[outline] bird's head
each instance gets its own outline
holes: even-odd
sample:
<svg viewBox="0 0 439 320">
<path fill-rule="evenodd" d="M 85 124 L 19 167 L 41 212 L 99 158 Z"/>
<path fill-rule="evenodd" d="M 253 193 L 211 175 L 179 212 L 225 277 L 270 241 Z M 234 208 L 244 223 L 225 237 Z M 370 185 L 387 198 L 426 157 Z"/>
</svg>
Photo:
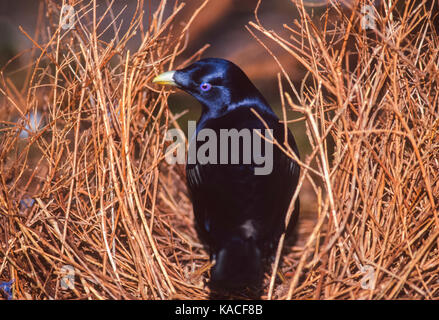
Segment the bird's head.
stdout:
<svg viewBox="0 0 439 320">
<path fill-rule="evenodd" d="M 202 112 L 215 117 L 220 116 L 230 110 L 247 103 L 249 105 L 263 105 L 269 109 L 268 105 L 265 100 L 257 89 L 242 70 L 233 63 L 227 60 L 216 58 L 206 58 L 198 61 L 183 69 L 163 73 L 153 79 L 153 83 L 174 85 L 195 97 L 203 106 Z"/>
</svg>

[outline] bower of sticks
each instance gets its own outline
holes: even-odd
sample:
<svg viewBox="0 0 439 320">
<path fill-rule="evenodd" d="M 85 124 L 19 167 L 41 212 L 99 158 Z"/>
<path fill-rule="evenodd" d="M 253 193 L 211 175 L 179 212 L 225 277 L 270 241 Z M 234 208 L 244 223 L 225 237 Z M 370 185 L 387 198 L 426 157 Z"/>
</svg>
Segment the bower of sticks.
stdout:
<svg viewBox="0 0 439 320">
<path fill-rule="evenodd" d="M 96 15 L 96 2 L 77 1 L 75 28 L 64 28 L 60 1 L 45 0 L 39 17 L 36 35 L 22 31 L 33 44 L 24 87 L 17 88 L 3 69 L 0 76 L 0 282 L 13 281 L 13 299 L 208 299 L 210 292 L 206 284 L 210 268 L 209 257 L 194 229 L 192 207 L 186 188 L 184 165 L 166 163 L 167 129 L 179 127 L 179 114 L 172 113 L 168 105 L 169 89 L 152 86 L 152 78 L 161 72 L 185 66 L 203 56 L 203 47 L 188 60 L 176 63 L 184 50 L 191 23 L 203 14 L 204 1 L 184 25 L 174 23 L 185 3 L 178 1 L 161 1 L 155 12 L 146 16 L 143 1 L 139 1 L 127 31 L 122 33 L 118 28 L 120 18 L 109 1 L 103 15 Z M 291 125 L 303 123 L 312 151 L 301 155 L 301 174 L 297 196 L 313 210 L 313 220 L 299 220 L 298 240 L 292 244 L 282 237 L 270 272 L 266 274 L 262 299 L 437 299 L 439 295 L 439 43 L 436 1 L 386 1 L 374 9 L 374 21 L 366 20 L 363 5 L 373 5 L 370 1 L 353 1 L 347 6 L 333 1 L 317 16 L 299 0 L 290 2 L 299 12 L 299 19 L 285 22 L 282 36 L 265 27 L 258 18 L 258 6 L 254 12 L 254 19 L 245 26 L 256 42 L 264 47 L 278 73 L 279 93 L 284 121 Z M 280 47 L 302 65 L 307 74 L 298 87 L 273 51 L 273 47 Z M 137 36 L 137 50 L 128 50 L 126 43 Z M 115 37 L 104 41 L 101 34 L 111 28 Z M 294 110 L 298 117 L 286 119 L 287 110 Z M 252 298 L 244 293 L 237 298 Z"/>
</svg>

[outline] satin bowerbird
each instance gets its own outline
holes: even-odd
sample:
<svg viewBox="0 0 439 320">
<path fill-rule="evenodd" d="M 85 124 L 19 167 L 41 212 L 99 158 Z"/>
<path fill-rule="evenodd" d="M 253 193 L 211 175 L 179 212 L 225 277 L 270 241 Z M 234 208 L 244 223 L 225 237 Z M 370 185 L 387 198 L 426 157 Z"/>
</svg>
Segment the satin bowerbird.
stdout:
<svg viewBox="0 0 439 320">
<path fill-rule="evenodd" d="M 198 61 L 180 70 L 165 72 L 154 78 L 153 83 L 173 85 L 190 94 L 198 100 L 202 108 L 201 116 L 197 124 L 196 131 L 189 144 L 189 154 L 186 167 L 187 183 L 193 205 L 196 227 L 200 237 L 208 247 L 215 264 L 212 269 L 210 283 L 215 287 L 226 289 L 239 289 L 257 284 L 262 278 L 265 263 L 274 253 L 281 235 L 284 231 L 291 230 L 297 220 L 299 212 L 299 199 L 296 200 L 293 214 L 289 226 L 284 225 L 289 205 L 298 183 L 300 168 L 296 162 L 282 150 L 286 141 L 291 150 L 299 157 L 298 150 L 293 136 L 284 126 L 260 92 L 241 69 L 231 61 L 215 58 L 206 58 Z M 201 150 L 207 136 L 217 135 L 214 142 L 210 141 L 210 146 L 217 148 L 204 149 L 203 157 L 190 151 L 192 147 Z"/>
</svg>

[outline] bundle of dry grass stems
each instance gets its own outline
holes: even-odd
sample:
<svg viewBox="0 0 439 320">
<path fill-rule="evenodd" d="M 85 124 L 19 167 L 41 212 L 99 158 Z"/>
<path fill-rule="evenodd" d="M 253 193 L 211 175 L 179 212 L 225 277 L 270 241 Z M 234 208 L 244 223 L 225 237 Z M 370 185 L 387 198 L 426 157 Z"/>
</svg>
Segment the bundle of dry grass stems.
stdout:
<svg viewBox="0 0 439 320">
<path fill-rule="evenodd" d="M 48 0 L 44 5 L 47 19 L 40 15 L 39 30 L 35 36 L 26 35 L 34 42 L 33 58 L 23 89 L 16 89 L 5 73 L 1 74 L 1 91 L 0 174 L 0 281 L 14 280 L 14 299 L 176 299 L 205 299 L 209 293 L 205 283 L 208 272 L 208 257 L 198 240 L 193 225 L 191 204 L 184 183 L 184 168 L 164 161 L 166 147 L 165 136 L 167 129 L 179 125 L 167 105 L 168 93 L 150 87 L 152 77 L 161 71 L 184 65 L 173 66 L 175 58 L 184 50 L 187 30 L 204 6 L 204 1 L 182 30 L 172 23 L 183 6 L 162 1 L 152 17 L 148 31 L 142 29 L 144 3 L 140 1 L 127 31 L 120 35 L 118 20 L 109 3 L 103 16 L 96 16 L 96 2 L 74 4 L 77 15 L 75 29 L 60 28 L 60 5 Z M 255 22 L 250 22 L 246 29 L 271 53 L 270 46 L 281 46 L 307 69 L 307 76 L 298 90 L 278 60 L 280 95 L 284 114 L 289 107 L 303 114 L 302 118 L 285 122 L 304 121 L 313 152 L 302 157 L 300 187 L 306 182 L 312 184 L 316 199 L 316 219 L 302 245 L 278 251 L 271 275 L 266 275 L 266 287 L 263 298 L 276 299 L 430 299 L 439 297 L 438 255 L 439 241 L 439 162 L 439 116 L 439 38 L 434 28 L 430 1 L 406 1 L 397 5 L 384 4 L 375 17 L 375 29 L 362 29 L 361 7 L 370 2 L 358 1 L 349 11 L 331 3 L 321 17 L 311 17 L 301 1 L 296 1 L 300 19 L 285 27 L 291 35 L 286 39 L 263 27 L 255 9 Z M 61 285 L 65 264 L 74 268 L 74 286 L 66 290 Z M 19 133 L 29 129 L 37 110 L 44 122 L 23 140 Z M 137 52 L 129 52 L 125 45 L 135 35 L 140 38 Z M 109 28 L 113 29 L 114 39 L 104 42 L 100 37 Z M 168 18 L 164 18 L 166 6 L 173 8 Z M 332 152 L 329 147 L 330 136 L 335 142 Z M 111 17 L 111 23 L 103 25 L 104 17 Z M 15 123 L 10 121 L 15 113 L 20 119 Z"/>
</svg>

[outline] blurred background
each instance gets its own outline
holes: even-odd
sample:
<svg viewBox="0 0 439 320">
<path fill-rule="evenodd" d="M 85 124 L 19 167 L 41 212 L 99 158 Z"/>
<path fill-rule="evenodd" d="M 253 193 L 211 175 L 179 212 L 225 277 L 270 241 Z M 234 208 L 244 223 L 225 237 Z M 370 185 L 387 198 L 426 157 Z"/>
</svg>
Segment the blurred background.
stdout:
<svg viewBox="0 0 439 320">
<path fill-rule="evenodd" d="M 244 26 L 251 20 L 255 20 L 254 11 L 257 5 L 258 0 L 210 0 L 191 26 L 186 50 L 180 58 L 185 59 L 206 44 L 211 45 L 205 52 L 204 56 L 225 58 L 233 61 L 241 66 L 245 71 L 259 86 L 266 87 L 268 95 L 276 87 L 272 85 L 272 79 L 278 71 L 272 59 L 261 45 L 256 42 Z M 0 40 L 0 68 L 16 54 L 32 47 L 31 41 L 19 30 L 19 25 L 32 37 L 35 33 L 39 9 L 44 4 L 40 1 L 24 0 L 6 0 L 0 2 L 0 29 L 2 33 Z M 282 33 L 284 23 L 291 25 L 297 15 L 294 5 L 289 0 L 272 0 L 261 2 L 258 12 L 260 20 L 266 28 Z M 113 5 L 114 15 L 122 13 L 120 17 L 123 21 L 121 27 L 121 33 L 124 33 L 136 8 L 137 1 L 133 0 L 126 1 L 115 1 Z M 182 12 L 177 16 L 182 25 L 204 1 L 200 0 L 186 1 Z M 298 70 L 292 74 L 298 81 L 302 75 L 296 62 L 286 58 L 286 53 L 275 47 L 274 52 L 289 70 Z M 155 10 L 161 0 L 144 0 L 143 7 L 146 16 Z M 324 10 L 325 0 L 308 1 L 310 4 L 315 3 L 310 9 L 318 12 Z M 106 0 L 97 0 L 97 6 L 103 10 L 110 1 Z M 176 1 L 168 1 L 168 12 L 170 13 Z M 136 46 L 134 41 L 131 45 L 133 50 Z M 111 38 L 110 31 L 106 37 Z M 149 19 L 144 19 L 146 25 Z"/>
<path fill-rule="evenodd" d="M 275 61 L 266 50 L 256 41 L 245 27 L 249 21 L 255 21 L 255 10 L 258 0 L 210 0 L 190 28 L 187 43 L 187 48 L 179 58 L 178 64 L 194 54 L 205 45 L 209 45 L 201 57 L 218 57 L 228 59 L 239 65 L 261 91 L 275 109 L 279 111 L 279 92 L 277 74 L 280 70 Z M 29 62 L 30 50 L 33 46 L 32 43 L 19 27 L 34 38 L 39 16 L 44 15 L 46 9 L 41 1 L 22 0 L 6 1 L 0 1 L 0 28 L 2 36 L 0 38 L 0 67 L 19 89 L 24 81 L 26 74 L 22 71 Z M 282 35 L 284 30 L 283 23 L 291 26 L 298 13 L 291 1 L 283 0 L 261 1 L 258 11 L 258 18 L 267 29 L 271 29 Z M 173 111 L 181 111 L 190 107 L 190 113 L 181 120 L 183 129 L 188 119 L 197 119 L 200 111 L 198 104 L 190 97 L 180 92 L 171 96 L 170 105 Z M 300 82 L 304 75 L 304 71 L 294 59 L 278 46 L 274 45 L 270 48 L 286 69 L 293 81 Z M 115 1 L 113 5 L 114 15 L 120 14 L 121 34 L 125 32 L 136 9 L 137 0 Z M 183 22 L 188 20 L 191 15 L 204 1 L 200 0 L 186 1 L 184 7 L 178 18 L 177 27 L 184 27 Z M 146 17 L 156 10 L 160 0 L 144 0 L 143 9 Z M 325 0 L 307 1 L 317 17 L 325 8 Z M 96 0 L 98 9 L 104 10 L 111 1 L 105 0 Z M 129 44 L 130 50 L 135 51 L 139 43 L 139 39 L 132 39 Z M 307 149 L 306 143 L 297 132 L 298 138 L 301 149 Z M 110 29 L 102 38 L 110 40 L 114 35 Z M 172 11 L 175 1 L 168 1 L 168 13 Z M 304 128 L 295 129 L 293 125 L 291 130 L 300 131 Z M 45 35 L 39 35 L 39 39 L 44 39 Z M 149 19 L 144 19 L 146 25 Z M 263 39 L 269 46 L 270 43 Z M 292 115 L 287 115 L 290 120 Z"/>
</svg>

